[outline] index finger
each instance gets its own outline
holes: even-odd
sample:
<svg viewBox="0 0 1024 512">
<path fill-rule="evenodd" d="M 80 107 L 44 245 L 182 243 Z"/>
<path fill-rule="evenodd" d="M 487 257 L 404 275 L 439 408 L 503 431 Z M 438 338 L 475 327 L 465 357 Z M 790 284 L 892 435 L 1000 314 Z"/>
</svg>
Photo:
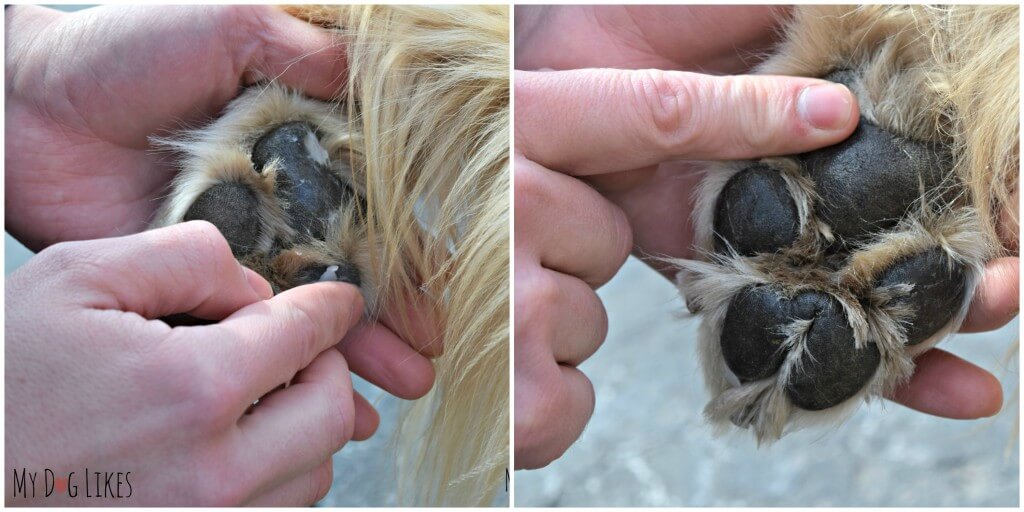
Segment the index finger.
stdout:
<svg viewBox="0 0 1024 512">
<path fill-rule="evenodd" d="M 295 374 L 307 366 L 321 353 L 337 344 L 360 319 L 363 311 L 363 301 L 357 287 L 347 283 L 333 282 L 318 282 L 290 289 L 270 299 L 242 308 L 218 324 L 200 327 L 217 331 L 226 339 L 208 348 L 212 351 L 221 351 L 220 360 L 232 362 L 232 375 L 245 397 L 245 407 L 276 387 L 291 380 Z"/>
<path fill-rule="evenodd" d="M 845 86 L 813 78 L 773 76 L 713 76 L 679 71 L 588 69 L 556 72 L 515 72 L 515 147 L 528 158 L 548 168 L 579 175 L 629 170 L 676 159 L 723 160 L 794 154 L 837 143 L 853 132 L 858 120 L 856 100 Z"/>
</svg>

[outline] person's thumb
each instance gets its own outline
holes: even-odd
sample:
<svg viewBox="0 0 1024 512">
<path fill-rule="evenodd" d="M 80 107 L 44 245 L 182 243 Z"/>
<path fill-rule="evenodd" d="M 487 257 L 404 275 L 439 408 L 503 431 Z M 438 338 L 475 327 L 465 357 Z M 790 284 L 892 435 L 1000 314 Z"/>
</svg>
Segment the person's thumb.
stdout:
<svg viewBox="0 0 1024 512">
<path fill-rule="evenodd" d="M 346 47 L 337 34 L 291 15 L 281 8 L 268 6 L 250 6 L 251 14 L 259 29 L 244 34 L 257 39 L 254 53 L 250 52 L 243 81 L 248 84 L 268 80 L 272 80 L 302 91 L 307 95 L 324 100 L 330 100 L 337 96 L 345 85 L 348 70 Z M 288 10 L 298 14 L 316 11 L 300 7 L 288 6 Z M 249 30 L 248 25 L 239 25 L 236 30 Z"/>
<path fill-rule="evenodd" d="M 187 313 L 198 318 L 218 320 L 245 306 L 273 296 L 269 283 L 253 271 L 245 268 L 235 260 L 225 239 L 213 225 L 204 221 L 193 221 L 124 237 L 58 244 L 40 253 L 37 257 L 62 275 L 61 283 L 71 291 L 68 296 L 88 307 L 134 312 L 149 319 L 180 313 Z"/>
<path fill-rule="evenodd" d="M 634 169 L 674 159 L 728 160 L 800 153 L 839 142 L 851 134 L 859 120 L 856 99 L 845 86 L 813 78 L 773 76 L 713 76 L 679 71 L 590 69 L 558 72 L 517 72 L 515 87 L 516 148 L 526 157 L 546 167 L 577 175 L 583 175 Z"/>
</svg>

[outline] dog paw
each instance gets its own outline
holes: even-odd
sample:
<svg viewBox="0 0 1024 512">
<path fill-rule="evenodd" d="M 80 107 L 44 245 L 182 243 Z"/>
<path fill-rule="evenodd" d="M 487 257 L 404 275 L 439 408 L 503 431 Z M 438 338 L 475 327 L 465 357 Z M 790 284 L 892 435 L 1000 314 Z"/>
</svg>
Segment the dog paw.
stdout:
<svg viewBox="0 0 1024 512">
<path fill-rule="evenodd" d="M 160 143 L 180 154 L 182 167 L 169 198 L 158 215 L 156 226 L 191 220 L 207 220 L 216 226 L 227 240 L 236 258 L 265 277 L 278 292 L 302 284 L 326 280 L 348 282 L 363 287 L 364 297 L 368 292 L 368 247 L 362 221 L 366 205 L 350 166 L 351 153 L 345 143 L 346 123 L 332 105 L 312 100 L 275 85 L 249 89 L 229 105 L 224 114 L 209 126 Z"/>
<path fill-rule="evenodd" d="M 787 427 L 838 418 L 863 398 L 885 394 L 908 379 L 913 370 L 912 357 L 929 348 L 960 325 L 987 255 L 976 217 L 952 168 L 951 157 L 943 145 L 907 139 L 862 118 L 854 134 L 839 144 L 802 155 L 710 165 L 699 192 L 697 211 L 698 243 L 707 261 L 680 260 L 679 284 L 691 311 L 702 313 L 701 342 L 702 363 L 713 397 L 705 412 L 713 422 L 751 428 L 760 442 L 778 439 Z"/>
</svg>

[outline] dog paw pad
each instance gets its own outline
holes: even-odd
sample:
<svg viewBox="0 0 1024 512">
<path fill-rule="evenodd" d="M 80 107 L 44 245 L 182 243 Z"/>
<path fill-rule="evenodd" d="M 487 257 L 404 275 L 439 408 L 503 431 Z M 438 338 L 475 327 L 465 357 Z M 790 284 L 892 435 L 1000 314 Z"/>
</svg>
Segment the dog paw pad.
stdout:
<svg viewBox="0 0 1024 512">
<path fill-rule="evenodd" d="M 199 195 L 186 212 L 183 221 L 206 220 L 215 225 L 228 242 L 234 256 L 240 257 L 250 253 L 256 246 L 260 233 L 260 224 L 257 211 L 258 197 L 249 185 L 238 182 L 221 182 L 209 188 Z"/>
<path fill-rule="evenodd" d="M 913 285 L 911 289 L 905 296 L 897 298 L 892 302 L 908 306 L 914 318 L 906 326 L 907 345 L 914 345 L 925 341 L 951 321 L 962 305 L 967 287 L 967 276 L 964 266 L 954 261 L 940 248 L 934 248 L 898 261 L 881 273 L 876 282 L 877 287 L 905 284 Z"/>
<path fill-rule="evenodd" d="M 791 245 L 798 236 L 800 222 L 796 205 L 787 188 L 786 182 L 780 173 L 762 164 L 757 164 L 741 171 L 729 179 L 719 197 L 714 218 L 714 228 L 717 235 L 714 240 L 716 252 L 727 252 L 729 247 L 742 255 L 770 252 Z"/>
<path fill-rule="evenodd" d="M 263 172 L 274 162 L 278 163 L 275 168 L 276 194 L 283 201 L 285 211 L 293 228 L 309 237 L 323 240 L 328 218 L 335 212 L 340 204 L 355 194 L 330 169 L 327 151 L 320 144 L 313 126 L 303 122 L 291 122 L 275 126 L 265 133 L 255 144 L 252 151 L 252 162 L 257 172 Z"/>
<path fill-rule="evenodd" d="M 832 233 L 843 239 L 854 239 L 866 236 L 894 227 L 920 197 L 939 186 L 951 168 L 947 156 L 937 148 L 918 142 L 897 137 L 862 118 L 852 135 L 841 143 L 804 154 L 800 157 L 820 199 L 814 208 L 818 218 L 830 227 Z"/>
</svg>

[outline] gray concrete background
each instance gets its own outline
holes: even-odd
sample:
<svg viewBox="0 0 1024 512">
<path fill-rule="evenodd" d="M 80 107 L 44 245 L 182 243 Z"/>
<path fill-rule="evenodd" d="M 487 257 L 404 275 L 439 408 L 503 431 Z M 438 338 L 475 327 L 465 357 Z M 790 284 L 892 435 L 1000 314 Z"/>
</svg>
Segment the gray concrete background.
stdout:
<svg viewBox="0 0 1024 512">
<path fill-rule="evenodd" d="M 361 393 L 376 407 L 381 416 L 381 423 L 378 431 L 371 439 L 361 442 L 351 442 L 333 457 L 334 467 L 334 483 L 329 493 L 317 506 L 346 507 L 397 506 L 395 461 L 392 441 L 402 401 L 354 375 L 353 382 L 356 390 Z M 9 235 L 4 233 L 5 277 L 25 263 L 34 254 Z M 508 495 L 504 492 L 504 481 L 495 483 L 500 487 L 493 506 L 508 506 Z"/>
<path fill-rule="evenodd" d="M 1019 378 L 1016 353 L 1007 356 L 1018 336 L 1018 319 L 999 331 L 975 335 L 958 335 L 941 346 L 993 372 L 1002 380 L 1008 404 L 996 418 L 974 421 L 958 421 L 930 417 L 888 402 L 862 407 L 849 422 L 830 431 L 814 430 L 794 433 L 768 448 L 757 449 L 753 440 L 742 432 L 715 439 L 700 417 L 706 398 L 696 358 L 696 320 L 673 317 L 685 308 L 672 284 L 632 257 L 618 275 L 599 292 L 609 311 L 610 333 L 602 348 L 580 367 L 593 381 L 596 393 L 596 412 L 579 441 L 561 458 L 542 470 L 516 472 L 516 506 L 1017 506 L 1019 494 L 1018 397 Z"/>
</svg>

